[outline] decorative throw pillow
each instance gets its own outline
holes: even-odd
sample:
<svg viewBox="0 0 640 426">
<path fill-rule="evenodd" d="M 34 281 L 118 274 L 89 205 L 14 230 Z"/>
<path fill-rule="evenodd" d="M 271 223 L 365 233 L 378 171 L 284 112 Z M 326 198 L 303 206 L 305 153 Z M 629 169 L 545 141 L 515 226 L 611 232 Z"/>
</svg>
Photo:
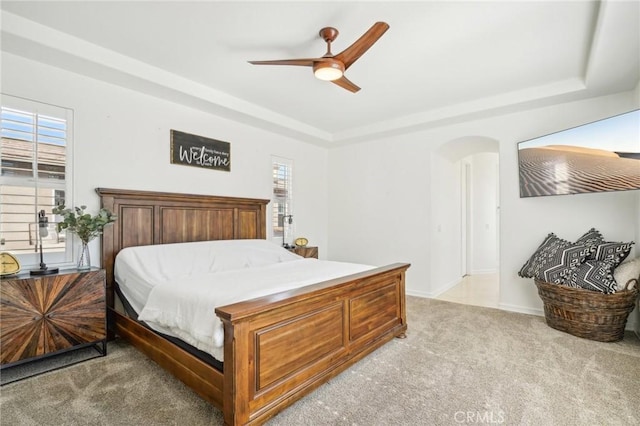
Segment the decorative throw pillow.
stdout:
<svg viewBox="0 0 640 426">
<path fill-rule="evenodd" d="M 590 248 L 582 244 L 575 244 L 557 237 L 554 233 L 550 233 L 525 264 L 518 273 L 519 276 L 529 278 L 536 278 L 551 283 L 563 283 L 567 278 L 572 270 L 582 263 L 590 252 Z"/>
<path fill-rule="evenodd" d="M 545 256 L 545 251 L 551 250 L 550 246 L 555 243 L 558 239 L 554 233 L 549 233 L 543 241 L 534 252 L 521 268 L 518 274 L 520 277 L 527 278 L 534 278 L 540 268 L 540 264 Z"/>
<path fill-rule="evenodd" d="M 625 243 L 621 242 L 606 242 L 604 238 L 600 232 L 594 228 L 592 228 L 576 240 L 576 244 L 583 244 L 588 246 L 592 249 L 590 254 L 587 256 L 587 260 L 597 260 L 613 262 L 615 266 L 621 263 L 628 255 L 634 242 Z"/>
<path fill-rule="evenodd" d="M 592 252 L 595 252 L 597 248 L 597 246 L 605 242 L 604 238 L 600 232 L 594 228 L 592 228 L 576 240 L 576 244 L 582 244 L 588 246 Z M 593 253 L 591 253 L 587 256 L 587 260 L 595 259 Z"/>
<path fill-rule="evenodd" d="M 616 289 L 616 283 L 613 272 L 614 268 L 613 263 L 597 260 L 587 260 L 572 271 L 569 276 L 565 284 L 571 287 L 579 287 L 594 291 L 598 291 L 606 294 L 615 293 Z"/>
<path fill-rule="evenodd" d="M 628 281 L 634 278 L 636 279 L 640 279 L 640 257 L 630 260 L 625 261 L 615 268 L 614 273 L 614 278 L 616 282 L 616 290 L 619 291 L 624 290 L 626 285 Z M 637 285 L 636 282 L 632 284 Z M 633 288 L 633 285 L 630 287 Z"/>
<path fill-rule="evenodd" d="M 597 246 L 596 251 L 591 253 L 591 254 L 595 260 L 610 262 L 615 267 L 621 263 L 629 254 L 634 243 L 633 241 L 628 243 L 618 242 L 603 242 Z"/>
</svg>

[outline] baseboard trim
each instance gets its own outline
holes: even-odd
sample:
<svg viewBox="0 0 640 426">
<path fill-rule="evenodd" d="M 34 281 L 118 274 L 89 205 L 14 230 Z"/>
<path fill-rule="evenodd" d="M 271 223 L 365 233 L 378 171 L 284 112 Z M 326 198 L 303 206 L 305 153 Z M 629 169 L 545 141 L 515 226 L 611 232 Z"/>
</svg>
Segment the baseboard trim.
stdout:
<svg viewBox="0 0 640 426">
<path fill-rule="evenodd" d="M 423 298 L 432 298 L 432 297 L 428 292 L 418 291 L 417 291 L 406 289 L 405 291 L 406 295 L 411 296 L 413 296 Z"/>
<path fill-rule="evenodd" d="M 470 274 L 471 275 L 480 275 L 497 274 L 499 270 L 495 269 L 481 269 L 479 270 L 472 270 Z"/>
<path fill-rule="evenodd" d="M 460 278 L 452 281 L 443 285 L 431 292 L 431 296 L 429 297 L 433 297 L 435 298 L 454 287 L 462 282 L 462 277 Z"/>
<path fill-rule="evenodd" d="M 499 309 L 512 312 L 521 313 L 539 316 L 544 316 L 544 309 L 525 307 L 526 306 L 508 304 L 502 303 L 498 304 Z"/>
<path fill-rule="evenodd" d="M 426 292 L 425 291 L 413 290 L 406 288 L 405 293 L 410 296 L 413 296 L 425 298 L 436 298 L 448 290 L 454 287 L 460 283 L 462 279 L 459 279 L 448 283 L 440 287 L 434 291 L 430 291 Z"/>
</svg>

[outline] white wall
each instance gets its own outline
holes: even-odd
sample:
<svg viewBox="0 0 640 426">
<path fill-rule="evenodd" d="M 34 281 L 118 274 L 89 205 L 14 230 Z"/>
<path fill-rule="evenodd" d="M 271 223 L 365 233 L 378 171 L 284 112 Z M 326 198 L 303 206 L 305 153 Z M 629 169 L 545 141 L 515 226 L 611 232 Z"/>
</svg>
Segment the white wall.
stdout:
<svg viewBox="0 0 640 426">
<path fill-rule="evenodd" d="M 638 191 L 520 199 L 518 185 L 517 142 L 639 108 L 638 93 L 626 92 L 621 94 L 541 108 L 534 110 L 468 122 L 402 136 L 385 138 L 361 144 L 332 149 L 329 154 L 329 243 L 329 254 L 331 258 L 377 264 L 398 260 L 413 263 L 407 274 L 407 289 L 410 294 L 432 296 L 456 277 L 460 269 L 457 243 L 461 240 L 452 227 L 455 209 L 442 200 L 460 198 L 451 181 L 459 172 L 447 172 L 440 155 L 432 155 L 451 141 L 475 138 L 481 141 L 499 141 L 500 213 L 500 250 L 501 308 L 540 314 L 542 305 L 532 280 L 519 278 L 516 273 L 546 235 L 551 231 L 566 239 L 575 239 L 592 227 L 599 228 L 608 239 L 629 241 L 638 235 L 639 222 Z"/>
<path fill-rule="evenodd" d="M 431 223 L 430 228 L 431 236 L 428 240 L 432 248 L 432 255 L 430 261 L 431 283 L 435 285 L 426 293 L 429 295 L 438 294 L 450 288 L 459 282 L 463 274 L 461 261 L 455 261 L 462 253 L 461 243 L 462 239 L 462 189 L 461 180 L 463 163 L 459 161 L 452 162 L 446 157 L 438 155 L 432 155 L 430 176 L 432 183 L 428 196 L 431 204 Z"/>
<path fill-rule="evenodd" d="M 471 208 L 472 214 L 471 219 L 472 243 L 470 255 L 471 274 L 494 273 L 498 271 L 499 264 L 498 253 L 498 223 L 497 219 L 498 195 L 498 153 L 478 153 L 468 157 L 471 165 Z"/>
<path fill-rule="evenodd" d="M 96 187 L 132 189 L 262 198 L 271 199 L 271 155 L 294 159 L 295 186 L 294 191 L 294 217 L 297 234 L 307 236 L 311 245 L 319 245 L 321 256 L 326 254 L 327 240 L 327 153 L 325 149 L 243 125 L 205 113 L 25 59 L 2 52 L 2 93 L 71 108 L 74 112 L 74 201 L 76 205 L 86 204 L 93 213 L 99 208 L 99 199 L 95 192 Z M 170 128 L 203 136 L 230 142 L 232 159 L 231 173 L 170 164 Z M 99 265 L 99 246 L 96 240 L 91 247 L 93 265 Z"/>
<path fill-rule="evenodd" d="M 349 261 L 377 265 L 400 261 L 413 263 L 408 273 L 412 291 L 427 295 L 429 280 L 423 278 L 430 274 L 431 245 L 429 181 L 430 159 L 428 142 L 411 144 L 413 138 L 399 137 L 392 140 L 381 140 L 334 149 L 329 152 L 329 227 L 329 256 L 332 260 Z"/>
</svg>

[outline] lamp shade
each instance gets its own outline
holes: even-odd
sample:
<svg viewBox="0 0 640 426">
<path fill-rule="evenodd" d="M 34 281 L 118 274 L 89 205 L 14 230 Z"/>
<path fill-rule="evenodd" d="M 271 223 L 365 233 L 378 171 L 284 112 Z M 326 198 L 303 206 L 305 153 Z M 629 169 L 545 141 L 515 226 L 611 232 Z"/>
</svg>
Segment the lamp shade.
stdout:
<svg viewBox="0 0 640 426">
<path fill-rule="evenodd" d="M 344 72 L 344 67 L 342 63 L 338 61 L 332 60 L 328 60 L 314 64 L 313 68 L 315 77 L 321 80 L 328 81 L 333 81 L 338 79 L 342 77 Z"/>
</svg>

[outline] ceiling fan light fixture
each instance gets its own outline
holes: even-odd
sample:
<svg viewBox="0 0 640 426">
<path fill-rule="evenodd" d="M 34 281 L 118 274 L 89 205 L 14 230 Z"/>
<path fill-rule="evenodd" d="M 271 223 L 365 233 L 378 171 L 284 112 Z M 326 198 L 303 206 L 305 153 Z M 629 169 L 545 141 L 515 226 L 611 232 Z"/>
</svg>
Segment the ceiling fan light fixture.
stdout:
<svg viewBox="0 0 640 426">
<path fill-rule="evenodd" d="M 321 80 L 326 81 L 332 81 L 340 79 L 343 75 L 344 71 L 344 66 L 340 62 L 336 61 L 325 61 L 314 64 L 313 68 L 315 77 Z"/>
<path fill-rule="evenodd" d="M 331 44 L 338 35 L 338 30 L 332 27 L 325 27 L 320 30 L 319 35 L 327 43 L 327 51 L 322 57 L 257 61 L 247 61 L 255 65 L 282 65 L 312 67 L 315 77 L 320 80 L 332 82 L 342 88 L 354 93 L 358 92 L 361 89 L 344 76 L 346 70 L 370 48 L 378 41 L 378 39 L 388 30 L 389 26 L 386 22 L 377 22 L 358 39 L 343 51 L 336 55 L 331 52 Z"/>
</svg>

